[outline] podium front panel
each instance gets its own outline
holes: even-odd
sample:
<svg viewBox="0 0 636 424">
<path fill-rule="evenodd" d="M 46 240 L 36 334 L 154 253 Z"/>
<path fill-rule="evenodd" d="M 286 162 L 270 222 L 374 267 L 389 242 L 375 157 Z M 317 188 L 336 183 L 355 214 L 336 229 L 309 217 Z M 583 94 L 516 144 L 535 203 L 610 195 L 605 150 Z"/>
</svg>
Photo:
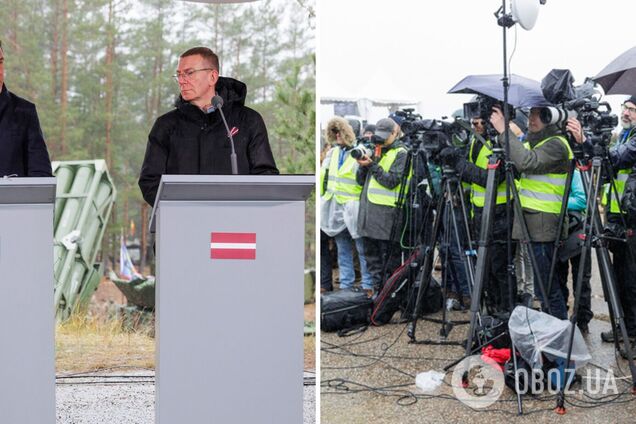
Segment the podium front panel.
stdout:
<svg viewBox="0 0 636 424">
<path fill-rule="evenodd" d="M 156 418 L 158 424 L 191 423 L 211 423 L 236 424 L 255 423 L 298 424 L 303 420 L 303 313 L 304 201 L 226 201 L 180 202 L 162 201 L 158 210 L 157 247 L 157 371 Z"/>
<path fill-rule="evenodd" d="M 56 419 L 55 406 L 54 323 L 53 280 L 53 204 L 0 204 L 0 290 L 3 294 L 4 300 L 0 313 L 0 423 L 37 424 L 54 424 Z"/>
</svg>

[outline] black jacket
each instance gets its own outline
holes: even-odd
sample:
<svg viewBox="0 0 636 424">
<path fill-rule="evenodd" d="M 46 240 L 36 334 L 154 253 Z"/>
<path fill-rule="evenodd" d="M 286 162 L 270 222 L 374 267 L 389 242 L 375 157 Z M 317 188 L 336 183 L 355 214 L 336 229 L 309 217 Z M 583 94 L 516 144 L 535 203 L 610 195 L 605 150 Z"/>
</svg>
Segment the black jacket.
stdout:
<svg viewBox="0 0 636 424">
<path fill-rule="evenodd" d="M 0 177 L 7 175 L 15 175 L 19 177 L 52 177 L 52 172 L 51 164 L 36 111 L 35 105 L 13 94 L 3 85 L 0 94 Z"/>
<path fill-rule="evenodd" d="M 139 184 L 144 199 L 153 206 L 162 174 L 232 174 L 230 161 L 231 145 L 219 111 L 206 114 L 197 107 L 179 98 L 176 103 L 176 109 L 161 116 L 157 119 L 149 135 L 146 152 L 139 179 Z M 269 143 L 266 129 L 263 119 L 256 111 L 244 106 L 247 88 L 243 83 L 234 79 L 221 77 L 216 86 L 216 91 L 224 100 L 223 111 L 230 129 L 235 129 L 234 141 L 239 174 L 278 174 Z"/>
</svg>

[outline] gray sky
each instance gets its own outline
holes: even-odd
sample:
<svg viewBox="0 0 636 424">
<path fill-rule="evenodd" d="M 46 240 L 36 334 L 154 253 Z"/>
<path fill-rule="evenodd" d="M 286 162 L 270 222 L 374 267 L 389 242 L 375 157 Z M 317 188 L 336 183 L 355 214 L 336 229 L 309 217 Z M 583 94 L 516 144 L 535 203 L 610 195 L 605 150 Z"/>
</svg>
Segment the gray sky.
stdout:
<svg viewBox="0 0 636 424">
<path fill-rule="evenodd" d="M 469 99 L 469 95 L 445 94 L 448 90 L 466 75 L 498 73 L 503 72 L 502 29 L 497 24 L 493 14 L 501 5 L 501 0 L 440 0 L 434 1 L 412 0 L 320 0 L 318 6 L 318 92 L 320 96 L 359 97 L 386 99 L 410 99 L 420 103 L 420 111 L 424 117 L 434 118 L 449 115 Z M 508 52 L 509 58 L 516 44 L 516 51 L 512 57 L 510 71 L 539 81 L 553 68 L 571 69 L 578 85 L 588 76 L 594 76 L 614 58 L 636 44 L 636 2 L 625 0 L 547 0 L 547 5 L 541 6 L 536 26 L 529 32 L 517 25 L 508 31 Z M 619 106 L 625 96 L 607 96 L 616 114 L 620 113 Z"/>
</svg>

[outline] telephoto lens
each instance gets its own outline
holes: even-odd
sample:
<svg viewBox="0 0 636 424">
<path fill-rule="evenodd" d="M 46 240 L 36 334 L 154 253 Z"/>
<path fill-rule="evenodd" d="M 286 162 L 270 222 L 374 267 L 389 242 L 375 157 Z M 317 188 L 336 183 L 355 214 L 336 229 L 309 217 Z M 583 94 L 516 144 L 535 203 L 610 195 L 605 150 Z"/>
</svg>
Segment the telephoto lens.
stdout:
<svg viewBox="0 0 636 424">
<path fill-rule="evenodd" d="M 353 158 L 357 160 L 360 159 L 366 155 L 367 157 L 371 158 L 373 155 L 373 150 L 369 148 L 363 144 L 358 145 L 352 149 L 350 153 Z"/>
</svg>

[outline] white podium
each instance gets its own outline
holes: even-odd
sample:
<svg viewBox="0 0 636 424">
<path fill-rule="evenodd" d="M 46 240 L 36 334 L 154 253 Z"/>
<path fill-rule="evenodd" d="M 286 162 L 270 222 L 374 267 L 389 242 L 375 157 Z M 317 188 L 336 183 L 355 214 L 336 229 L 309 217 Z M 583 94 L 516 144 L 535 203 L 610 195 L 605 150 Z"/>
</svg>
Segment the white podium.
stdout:
<svg viewBox="0 0 636 424">
<path fill-rule="evenodd" d="M 56 424 L 55 398 L 54 306 L 53 261 L 53 213 L 55 197 L 55 178 L 0 178 L 0 290 L 4 299 L 0 312 L 0 423 L 13 424 Z"/>
</svg>

